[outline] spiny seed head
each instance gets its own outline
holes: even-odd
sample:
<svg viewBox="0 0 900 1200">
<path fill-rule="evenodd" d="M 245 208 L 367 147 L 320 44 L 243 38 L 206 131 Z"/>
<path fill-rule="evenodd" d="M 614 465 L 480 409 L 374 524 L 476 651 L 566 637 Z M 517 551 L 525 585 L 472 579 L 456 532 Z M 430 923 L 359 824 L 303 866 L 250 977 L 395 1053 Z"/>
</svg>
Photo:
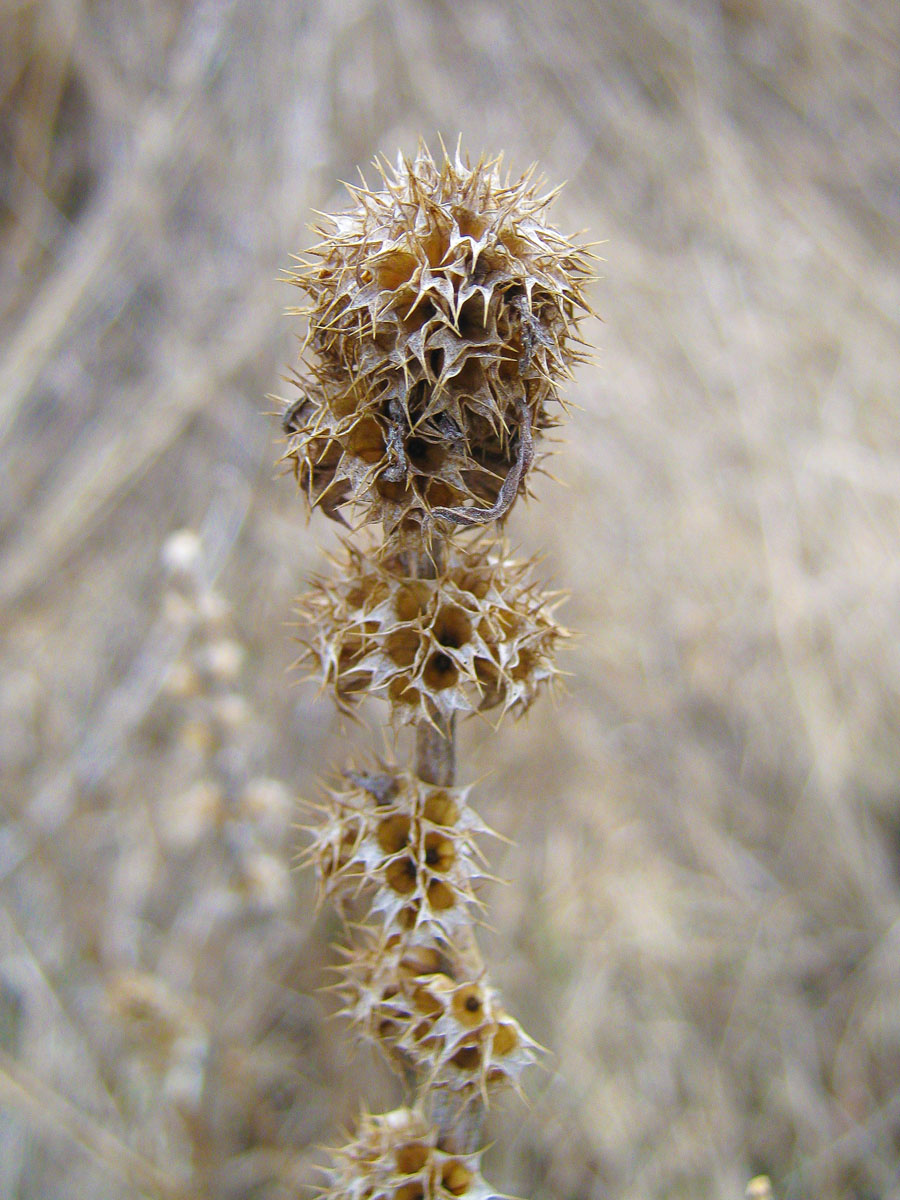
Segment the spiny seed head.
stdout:
<svg viewBox="0 0 900 1200">
<path fill-rule="evenodd" d="M 346 1146 L 334 1151 L 325 1194 L 328 1200 L 488 1200 L 496 1194 L 480 1175 L 480 1154 L 450 1154 L 440 1148 L 437 1130 L 419 1110 L 402 1108 L 385 1114 L 362 1116 L 356 1139 Z"/>
<path fill-rule="evenodd" d="M 566 633 L 553 618 L 554 596 L 541 592 L 530 576 L 530 564 L 508 559 L 504 547 L 479 540 L 468 546 L 452 546 L 445 567 L 433 580 L 408 576 L 399 555 L 379 562 L 349 546 L 334 579 L 319 579 L 299 603 L 306 662 L 333 688 L 338 704 L 346 710 L 359 695 L 380 695 L 391 702 L 395 719 L 402 724 L 497 708 L 525 712 L 541 687 L 558 675 L 553 659 L 556 642 Z"/>
<path fill-rule="evenodd" d="M 500 1004 L 496 991 L 482 978 L 451 978 L 441 953 L 434 947 L 410 947 L 397 938 L 387 945 L 372 939 L 349 951 L 344 973 L 345 1014 L 352 1018 L 365 1037 L 385 1052 L 391 1060 L 411 1065 L 424 1074 L 433 1084 L 465 1094 L 488 1096 L 488 1092 L 509 1085 L 518 1087 L 523 1070 L 536 1061 L 537 1046 Z"/>
<path fill-rule="evenodd" d="M 396 771 L 388 775 L 347 772 L 345 785 L 329 789 L 327 803 L 321 807 L 322 818 L 308 852 L 315 863 L 323 896 L 349 891 L 364 894 L 370 905 L 370 915 L 380 922 L 385 938 L 401 932 L 407 942 L 451 938 L 471 921 L 470 908 L 475 902 L 472 885 L 482 874 L 475 859 L 475 835 L 489 831 L 467 803 L 468 790 L 426 784 L 407 771 Z"/>
<path fill-rule="evenodd" d="M 314 355 L 283 418 L 289 441 L 287 456 L 310 503 L 335 518 L 344 504 L 354 504 L 364 520 L 384 521 L 389 531 L 417 526 L 432 518 L 467 526 L 503 517 L 524 485 L 534 437 L 557 422 L 557 384 L 580 358 L 576 324 L 587 308 L 583 290 L 590 277 L 590 254 L 547 223 L 546 210 L 555 193 L 544 194 L 532 171 L 515 180 L 501 174 L 500 158 L 472 163 L 443 154 L 437 162 L 422 144 L 414 160 L 400 157 L 395 168 L 377 161 L 381 187 L 350 188 L 355 207 L 327 220 L 310 260 L 290 278 L 307 294 L 308 344 Z"/>
</svg>

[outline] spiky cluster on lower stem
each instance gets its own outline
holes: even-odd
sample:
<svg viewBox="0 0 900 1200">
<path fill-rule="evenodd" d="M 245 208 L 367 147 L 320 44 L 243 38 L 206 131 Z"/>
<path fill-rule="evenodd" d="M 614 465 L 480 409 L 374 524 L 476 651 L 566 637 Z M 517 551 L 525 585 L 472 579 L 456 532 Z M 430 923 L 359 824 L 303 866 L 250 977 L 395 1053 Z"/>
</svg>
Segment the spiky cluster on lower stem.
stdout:
<svg viewBox="0 0 900 1200">
<path fill-rule="evenodd" d="M 448 1152 L 440 1147 L 435 1127 L 420 1110 L 401 1108 L 382 1115 L 363 1117 L 356 1140 L 334 1152 L 334 1164 L 327 1193 L 329 1200 L 488 1200 L 496 1194 L 486 1184 L 480 1173 L 480 1154 L 474 1153 Z"/>
<path fill-rule="evenodd" d="M 496 991 L 486 982 L 484 968 L 467 973 L 461 961 L 452 962 L 449 954 L 432 947 L 414 947 L 397 938 L 385 946 L 375 943 L 359 945 L 349 952 L 342 986 L 346 1012 L 368 1040 L 376 1044 L 400 1065 L 422 1073 L 430 1089 L 440 1088 L 455 1094 L 461 1105 L 479 1098 L 487 1104 L 490 1092 L 510 1085 L 518 1088 L 522 1072 L 535 1062 L 537 1046 L 500 1004 Z"/>
<path fill-rule="evenodd" d="M 551 615 L 557 597 L 542 592 L 530 577 L 530 564 L 510 559 L 502 545 L 479 539 L 469 545 L 448 548 L 446 565 L 431 578 L 410 577 L 403 554 L 378 561 L 349 545 L 334 578 L 319 580 L 303 599 L 300 611 L 306 630 L 304 658 L 334 690 L 338 703 L 345 708 L 362 695 L 384 695 L 391 702 L 396 720 L 407 724 L 474 711 L 525 712 L 542 686 L 557 677 L 553 654 L 557 640 L 566 634 Z"/>
<path fill-rule="evenodd" d="M 384 528 L 382 545 L 347 545 L 332 577 L 318 579 L 300 603 L 302 658 L 346 713 L 364 695 L 387 700 L 394 724 L 416 729 L 416 758 L 408 769 L 392 765 L 345 771 L 320 805 L 309 851 L 323 896 L 334 898 L 345 915 L 369 922 L 353 935 L 342 974 L 343 1010 L 414 1086 L 413 1107 L 363 1121 L 357 1141 L 335 1155 L 330 1192 L 334 1200 L 421 1200 L 486 1194 L 474 1153 L 484 1108 L 497 1087 L 518 1086 L 522 1071 L 535 1059 L 536 1045 L 506 1011 L 490 982 L 474 937 L 475 885 L 484 872 L 475 837 L 488 831 L 469 805 L 469 789 L 456 786 L 456 716 L 479 712 L 520 715 L 558 674 L 552 657 L 564 632 L 552 617 L 556 599 L 533 582 L 530 564 L 513 561 L 500 539 L 465 531 L 502 522 L 527 483 L 538 435 L 558 421 L 556 384 L 579 359 L 577 325 L 590 256 L 544 219 L 550 196 L 540 196 L 531 176 L 502 180 L 498 161 L 434 160 L 422 146 L 414 161 L 402 159 L 394 171 L 379 163 L 381 190 L 352 189 L 354 207 L 334 218 L 304 269 L 291 277 L 309 296 L 308 359 L 284 415 L 288 458 L 309 504 L 343 521 L 343 509 Z"/>
<path fill-rule="evenodd" d="M 345 771 L 346 785 L 331 789 L 309 852 L 315 862 L 323 895 L 343 898 L 348 892 L 360 895 L 368 905 L 368 918 L 377 920 L 385 939 L 401 935 L 406 942 L 449 940 L 471 920 L 470 910 L 475 901 L 473 885 L 480 873 L 474 835 L 489 832 L 466 801 L 469 789 L 447 788 L 427 784 L 409 772 L 369 772 Z"/>
</svg>

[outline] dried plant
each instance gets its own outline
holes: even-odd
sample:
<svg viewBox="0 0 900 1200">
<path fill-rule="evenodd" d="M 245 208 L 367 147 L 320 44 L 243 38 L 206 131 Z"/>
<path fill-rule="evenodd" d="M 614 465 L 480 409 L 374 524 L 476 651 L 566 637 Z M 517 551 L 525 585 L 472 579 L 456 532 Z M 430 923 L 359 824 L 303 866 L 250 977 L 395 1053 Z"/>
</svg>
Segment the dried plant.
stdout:
<svg viewBox="0 0 900 1200">
<path fill-rule="evenodd" d="M 456 715 L 480 712 L 521 715 L 557 674 L 553 654 L 564 632 L 553 616 L 556 599 L 532 579 L 533 564 L 511 560 L 502 537 L 485 527 L 500 525 L 527 486 L 541 436 L 560 420 L 558 384 L 581 358 L 577 330 L 590 270 L 590 254 L 547 223 L 546 210 L 553 194 L 542 194 L 531 172 L 512 182 L 501 175 L 500 160 L 433 159 L 422 145 L 414 160 L 378 164 L 380 188 L 353 187 L 353 207 L 322 225 L 320 242 L 291 278 L 307 295 L 308 335 L 296 381 L 299 394 L 285 410 L 286 454 L 309 505 L 346 524 L 381 525 L 382 538 L 347 544 L 330 577 L 319 578 L 300 602 L 302 662 L 329 687 L 343 712 L 368 695 L 387 700 L 394 725 L 415 727 L 415 763 L 346 769 L 320 806 L 309 850 L 323 896 L 335 897 L 352 930 L 340 986 L 347 1015 L 406 1077 L 410 1107 L 364 1119 L 356 1141 L 335 1154 L 329 1193 L 334 1197 L 478 1197 L 489 1194 L 479 1172 L 477 1152 L 485 1107 L 497 1089 L 515 1087 L 538 1047 L 506 1010 L 489 979 L 474 936 L 475 884 L 484 871 L 476 838 L 487 831 L 456 781 Z"/>
<path fill-rule="evenodd" d="M 172 770 L 158 775 L 146 823 L 120 834 L 132 847 L 125 865 L 113 882 L 100 942 L 105 947 L 103 1016 L 119 1103 L 146 1135 L 153 1130 L 163 1183 L 154 1179 L 152 1194 L 186 1199 L 224 1194 L 236 1173 L 268 1196 L 279 1185 L 273 1161 L 282 1173 L 296 1169 L 295 1132 L 285 1129 L 284 1114 L 298 1097 L 296 1029 L 289 1032 L 292 999 L 277 977 L 304 937 L 301 910 L 290 884 L 293 796 L 281 780 L 261 773 L 260 720 L 242 685 L 247 652 L 225 598 L 208 579 L 202 540 L 186 529 L 169 536 L 162 552 L 168 577 L 162 619 L 178 648 L 164 678 L 148 737 L 165 739 Z M 243 1160 L 247 1143 L 258 1151 L 250 1171 Z M 256 988 L 233 987 L 229 981 L 254 976 Z"/>
</svg>

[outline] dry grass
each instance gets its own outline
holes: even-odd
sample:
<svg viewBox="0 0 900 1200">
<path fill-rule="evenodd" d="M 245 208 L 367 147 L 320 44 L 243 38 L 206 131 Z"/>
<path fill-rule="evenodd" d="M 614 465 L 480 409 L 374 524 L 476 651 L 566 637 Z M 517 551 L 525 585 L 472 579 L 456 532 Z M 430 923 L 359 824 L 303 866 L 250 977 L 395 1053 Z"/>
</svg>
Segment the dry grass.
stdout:
<svg viewBox="0 0 900 1200">
<path fill-rule="evenodd" d="M 289 897 L 253 904 L 234 860 L 233 820 L 200 846 L 167 841 L 159 814 L 211 772 L 235 804 L 248 780 L 265 774 L 308 794 L 341 735 L 328 706 L 286 680 L 291 599 L 331 535 L 318 520 L 308 532 L 289 482 L 273 480 L 275 422 L 260 415 L 295 352 L 277 272 L 304 243 L 311 209 L 333 207 L 357 163 L 439 132 L 569 181 L 557 218 L 605 240 L 598 365 L 579 374 L 572 437 L 536 504 L 515 518 L 511 533 L 573 591 L 565 622 L 585 632 L 569 661 L 571 696 L 499 738 L 473 724 L 463 735 L 486 819 L 515 840 L 499 870 L 515 884 L 490 891 L 492 974 L 525 1027 L 552 1050 L 549 1070 L 532 1082 L 533 1108 L 498 1114 L 486 1175 L 527 1198 L 734 1198 L 756 1170 L 772 1174 L 776 1197 L 827 1200 L 900 1197 L 900 642 L 900 425 L 897 420 L 900 305 L 900 9 L 890 0 L 608 0 L 604 3 L 371 0 L 269 5 L 5 0 L 0 6 L 0 595 L 4 608 L 0 710 L 3 818 L 0 840 L 0 1196 L 19 1200 L 116 1196 L 287 1197 L 312 1176 L 313 1147 L 353 1115 L 361 1090 L 376 1105 L 392 1084 L 355 1056 L 314 990 L 322 981 L 332 928 L 310 911 L 311 881 L 295 875 Z M 192 703 L 159 693 L 173 666 L 214 636 L 185 624 L 158 562 L 168 533 L 187 524 L 203 535 L 203 587 L 227 596 L 247 656 L 241 679 L 210 684 Z M 137 971 L 159 983 L 180 1024 L 181 1075 L 110 1017 L 110 995 Z M 235 732 L 202 741 L 219 688 Z"/>
</svg>

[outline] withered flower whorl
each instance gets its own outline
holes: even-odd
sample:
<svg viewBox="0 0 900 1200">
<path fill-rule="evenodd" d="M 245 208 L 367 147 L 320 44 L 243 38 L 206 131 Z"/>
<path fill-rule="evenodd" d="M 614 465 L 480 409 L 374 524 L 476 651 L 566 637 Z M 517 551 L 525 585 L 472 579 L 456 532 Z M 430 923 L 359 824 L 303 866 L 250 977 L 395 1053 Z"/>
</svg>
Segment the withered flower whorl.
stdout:
<svg viewBox="0 0 900 1200">
<path fill-rule="evenodd" d="M 386 937 L 401 933 L 407 943 L 451 938 L 472 923 L 470 909 L 476 902 L 472 885 L 485 874 L 478 861 L 475 836 L 490 832 L 467 802 L 468 789 L 436 786 L 421 781 L 409 771 L 375 772 L 346 771 L 343 784 L 329 788 L 326 803 L 314 806 L 320 814 L 307 855 L 315 862 L 322 896 L 360 895 L 369 906 L 369 915 L 378 920 Z"/>
<path fill-rule="evenodd" d="M 377 561 L 349 546 L 334 578 L 319 580 L 301 599 L 299 608 L 305 653 L 301 659 L 333 687 L 337 703 L 345 710 L 361 695 L 379 695 L 391 701 L 394 718 L 402 724 L 497 708 L 525 712 L 542 686 L 559 675 L 553 659 L 557 641 L 567 633 L 552 617 L 557 595 L 543 593 L 530 577 L 530 564 L 508 559 L 498 547 L 478 538 L 472 545 L 451 547 L 445 568 L 434 579 L 412 578 L 405 573 L 400 555 Z"/>
<path fill-rule="evenodd" d="M 479 160 L 475 166 L 444 156 L 437 163 L 422 145 L 413 161 L 401 157 L 395 169 L 378 162 L 381 189 L 351 188 L 356 207 L 329 219 L 310 260 L 290 278 L 307 293 L 308 343 L 316 357 L 308 378 L 297 379 L 301 394 L 284 415 L 288 452 L 309 502 L 335 517 L 343 504 L 354 504 L 364 519 L 383 521 L 389 531 L 432 519 L 473 526 L 503 517 L 523 487 L 536 435 L 556 423 L 556 385 L 579 359 L 577 321 L 587 309 L 583 288 L 590 276 L 590 255 L 547 223 L 544 213 L 554 193 L 541 195 L 531 172 L 512 182 L 500 174 L 500 160 Z"/>
<path fill-rule="evenodd" d="M 384 1114 L 363 1115 L 356 1140 L 333 1152 L 333 1165 L 328 1171 L 328 1186 L 323 1190 L 324 1200 L 491 1200 L 497 1193 L 485 1183 L 480 1171 L 480 1154 L 450 1154 L 440 1149 L 438 1131 L 419 1110 L 403 1108 Z"/>
<path fill-rule="evenodd" d="M 487 983 L 483 971 L 461 977 L 447 973 L 438 950 L 410 945 L 396 937 L 386 946 L 373 941 L 348 951 L 341 989 L 345 1004 L 344 1011 L 364 1037 L 383 1051 L 391 1062 L 400 1062 L 425 1074 L 431 1084 L 470 1096 L 478 1094 L 487 1101 L 489 1093 L 511 1087 L 519 1089 L 523 1072 L 537 1061 L 538 1046 L 503 1008 L 496 991 Z"/>
</svg>

